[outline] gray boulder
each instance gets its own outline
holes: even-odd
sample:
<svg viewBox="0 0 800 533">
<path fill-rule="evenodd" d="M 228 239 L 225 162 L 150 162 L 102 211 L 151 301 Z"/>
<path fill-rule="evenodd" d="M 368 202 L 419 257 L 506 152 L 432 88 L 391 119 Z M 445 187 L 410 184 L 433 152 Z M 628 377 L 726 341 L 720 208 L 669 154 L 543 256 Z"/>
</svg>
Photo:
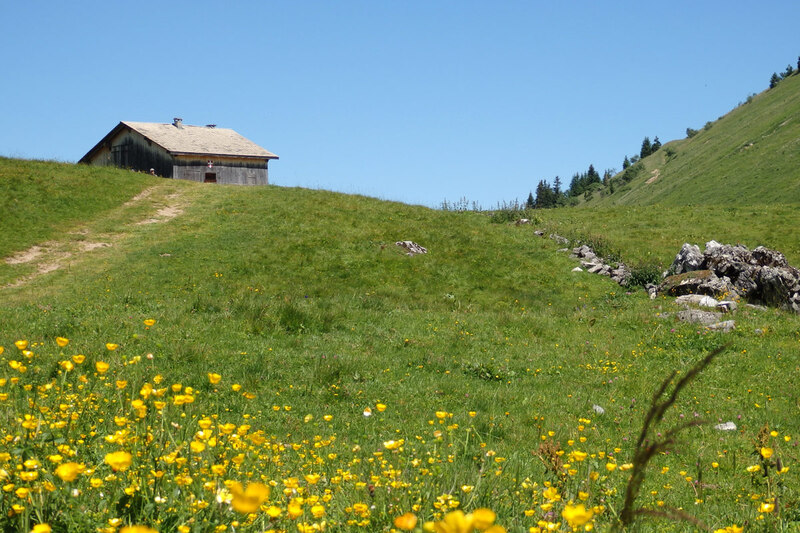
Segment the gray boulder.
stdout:
<svg viewBox="0 0 800 533">
<path fill-rule="evenodd" d="M 698 246 L 685 243 L 675 258 L 670 269 L 671 272 L 675 274 L 679 274 L 700 269 L 704 258 Z"/>
<path fill-rule="evenodd" d="M 752 251 L 752 257 L 756 265 L 784 268 L 791 268 L 783 254 L 778 251 L 769 249 L 763 246 L 759 246 Z"/>
<path fill-rule="evenodd" d="M 658 293 L 665 293 L 671 296 L 678 296 L 694 294 L 711 296 L 717 298 L 730 293 L 733 289 L 728 278 L 719 278 L 712 270 L 697 270 L 675 275 L 669 276 L 663 280 L 658 289 Z"/>
<path fill-rule="evenodd" d="M 429 251 L 427 249 L 412 241 L 397 241 L 395 244 L 400 247 L 403 248 L 407 251 L 407 255 L 412 256 L 419 254 L 425 254 Z"/>
<path fill-rule="evenodd" d="M 695 309 L 686 309 L 688 310 L 681 311 L 675 314 L 676 318 L 681 321 L 685 322 L 702 324 L 707 326 L 718 323 L 721 315 L 718 313 L 707 311 L 703 311 Z"/>
<path fill-rule="evenodd" d="M 735 327 L 735 320 L 729 320 L 721 322 L 715 323 L 707 326 L 707 330 L 708 329 L 712 331 L 716 331 L 726 333 L 732 331 Z"/>
<path fill-rule="evenodd" d="M 686 295 L 678 296 L 675 301 L 679 304 L 694 305 L 702 307 L 709 307 L 716 308 L 719 303 L 717 300 L 710 296 L 697 294 L 690 294 Z"/>
</svg>

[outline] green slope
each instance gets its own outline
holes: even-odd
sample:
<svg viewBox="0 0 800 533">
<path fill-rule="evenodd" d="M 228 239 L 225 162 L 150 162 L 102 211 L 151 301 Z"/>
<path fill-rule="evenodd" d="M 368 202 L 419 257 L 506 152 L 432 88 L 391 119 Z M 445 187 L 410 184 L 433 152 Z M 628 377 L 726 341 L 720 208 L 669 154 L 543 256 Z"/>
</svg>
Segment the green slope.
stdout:
<svg viewBox="0 0 800 533">
<path fill-rule="evenodd" d="M 86 206 L 62 226 L 50 224 L 43 237 L 22 232 L 17 249 L 47 241 L 58 253 L 0 267 L 0 347 L 0 372 L 56 401 L 51 411 L 38 409 L 37 416 L 68 408 L 75 395 L 59 400 L 49 388 L 72 382 L 63 365 L 72 354 L 85 354 L 85 382 L 109 409 L 62 438 L 81 435 L 77 458 L 102 472 L 104 453 L 118 448 L 105 440 L 123 425 L 134 435 L 150 433 L 165 450 L 140 449 L 142 467 L 125 480 L 147 498 L 150 480 L 169 505 L 133 505 L 124 517 L 132 523 L 173 524 L 196 519 L 196 531 L 207 531 L 238 518 L 222 507 L 196 508 L 197 497 L 215 502 L 217 485 L 208 485 L 209 460 L 226 465 L 228 478 L 245 481 L 260 473 L 278 484 L 271 501 L 287 512 L 280 481 L 315 471 L 325 480 L 305 488 L 318 496 L 329 489 L 328 519 L 344 532 L 355 502 L 370 502 L 374 529 L 388 530 L 394 516 L 415 506 L 422 521 L 434 518 L 444 494 L 461 499 L 463 508 L 491 507 L 509 530 L 529 530 L 542 520 L 562 520 L 541 507 L 544 482 L 553 483 L 564 496 L 553 509 L 580 498 L 599 509 L 595 528 L 605 531 L 614 520 L 630 472 L 606 469 L 606 463 L 628 464 L 654 386 L 673 370 L 683 370 L 714 348 L 731 341 L 729 349 L 668 412 L 666 424 L 688 419 L 736 420 L 739 431 L 722 435 L 706 426 L 690 430 L 678 453 L 657 456 L 639 503 L 687 509 L 714 528 L 757 520 L 757 505 L 767 497 L 762 481 L 745 472 L 764 426 L 780 432 L 771 445 L 789 462 L 796 452 L 782 435 L 796 437 L 797 393 L 786 376 L 796 373 L 800 318 L 775 311 L 741 310 L 735 332 L 723 337 L 655 315 L 676 310 L 669 300 L 650 301 L 641 291 L 628 293 L 605 278 L 570 271 L 575 265 L 552 240 L 536 237 L 531 226 L 492 224 L 484 214 L 443 212 L 356 196 L 292 188 L 215 186 L 159 180 L 145 182 L 155 192 L 132 201 L 143 185 L 136 176 L 129 192 L 109 199 L 93 169 L 58 164 L 22 186 L 20 201 L 43 197 L 24 193 L 47 185 L 66 189 L 77 177 L 88 180 Z M 193 456 L 183 470 L 164 465 L 160 454 L 175 450 L 186 456 L 196 422 L 206 416 L 263 429 L 284 452 L 254 450 L 252 442 Z M 96 491 L 81 477 L 82 500 L 59 490 L 46 498 L 70 502 L 41 510 L 43 519 L 55 521 L 62 509 L 91 509 L 69 515 L 73 529 L 106 524 L 125 503 L 97 508 L 89 503 Z M 152 403 L 141 422 L 131 413 L 129 397 L 150 381 L 164 387 L 174 383 L 199 391 L 190 407 L 169 406 L 158 416 Z M 13 433 L 32 405 L 23 394 L 17 404 L 0 411 L 0 424 L 11 437 L 0 440 L 0 453 L 18 454 Z M 781 502 L 789 509 L 798 506 L 798 468 L 781 477 Z M 26 439 L 24 454 L 50 454 L 58 434 Z M 664 222 L 645 209 L 631 211 L 624 221 L 663 230 Z M 24 357 L 13 342 L 24 337 L 35 347 L 23 375 L 16 370 Z M 430 252 L 409 258 L 393 243 L 413 239 Z M 709 205 L 707 217 L 680 231 L 698 231 L 726 212 Z M 261 531 L 277 526 L 261 515 L 236 530 Z M 762 214 L 786 235 L 795 223 L 767 210 Z M 796 515 L 768 516 L 768 527 L 796 527 Z M 692 524 L 648 522 L 643 529 L 691 530 Z M 13 509 L 0 514 L 2 527 L 23 529 Z M 633 234 L 629 245 L 648 250 L 648 235 Z M 92 370 L 101 359 L 111 365 L 107 381 Z M 335 443 L 317 457 L 313 445 L 332 436 Z M 195 481 L 189 488 L 174 485 L 173 478 L 189 473 Z M 403 438 L 406 446 L 389 454 L 385 442 Z M 345 471 L 356 481 L 339 485 L 328 481 Z M 106 477 L 105 494 L 124 494 L 123 490 Z M 705 479 L 702 498 L 686 477 Z M 110 180 L 124 180 L 131 174 L 106 168 Z M 238 472 L 231 459 L 246 451 L 245 466 Z M 72 340 L 65 350 L 54 346 L 56 335 Z M 48 260 L 60 267 L 43 273 L 36 266 Z M 572 470 L 558 467 L 577 449 Z M 205 377 L 212 372 L 222 375 L 218 389 Z M 38 163 L 12 162 L 20 168 L 38 169 Z M 163 478 L 150 478 L 155 468 L 167 470 Z M 104 348 L 107 341 L 120 345 L 113 353 Z M 298 529 L 284 520 L 278 529 Z M 32 199 L 21 210 L 35 209 Z"/>
<path fill-rule="evenodd" d="M 670 142 L 640 163 L 644 167 L 637 177 L 625 185 L 617 174 L 613 195 L 608 188 L 583 205 L 590 206 L 634 205 L 744 205 L 800 202 L 800 75 L 793 75 L 780 82 L 775 88 L 763 92 L 702 129 L 694 137 Z"/>
<path fill-rule="evenodd" d="M 0 211 L 2 218 L 2 233 L 0 237 L 0 257 L 4 257 L 15 251 L 20 251 L 34 244 L 48 240 L 58 232 L 92 216 L 114 210 L 154 181 L 151 177 L 139 173 L 123 172 L 112 168 L 79 166 L 53 162 L 19 160 L 0 157 Z"/>
</svg>

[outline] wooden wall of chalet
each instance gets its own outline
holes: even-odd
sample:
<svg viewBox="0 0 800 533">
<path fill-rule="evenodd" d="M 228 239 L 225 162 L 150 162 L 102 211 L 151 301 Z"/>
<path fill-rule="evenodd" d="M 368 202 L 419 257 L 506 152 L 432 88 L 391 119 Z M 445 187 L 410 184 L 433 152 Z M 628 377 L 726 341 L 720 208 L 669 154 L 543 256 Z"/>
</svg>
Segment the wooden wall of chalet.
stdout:
<svg viewBox="0 0 800 533">
<path fill-rule="evenodd" d="M 121 168 L 126 168 L 137 171 L 148 172 L 152 167 L 156 174 L 163 177 L 173 177 L 173 159 L 166 150 L 150 141 L 139 134 L 130 130 L 123 130 L 113 138 L 95 154 L 91 161 L 92 165 L 113 166 Z"/>
<path fill-rule="evenodd" d="M 208 159 L 202 160 L 195 157 L 179 156 L 174 159 L 174 164 L 171 175 L 177 179 L 183 179 L 200 182 L 207 182 L 211 181 L 221 184 L 250 185 L 268 185 L 268 160 L 258 159 L 232 158 L 208 156 L 214 161 L 212 166 L 208 167 Z"/>
</svg>

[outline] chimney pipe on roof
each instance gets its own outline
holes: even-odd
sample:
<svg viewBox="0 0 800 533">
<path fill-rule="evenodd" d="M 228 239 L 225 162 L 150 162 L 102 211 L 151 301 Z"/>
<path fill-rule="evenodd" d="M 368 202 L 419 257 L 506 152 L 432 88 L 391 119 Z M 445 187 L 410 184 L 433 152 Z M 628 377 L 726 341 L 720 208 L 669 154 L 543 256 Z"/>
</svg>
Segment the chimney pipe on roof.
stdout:
<svg viewBox="0 0 800 533">
<path fill-rule="evenodd" d="M 173 124 L 175 127 L 182 128 L 182 118 L 176 117 L 173 120 Z"/>
</svg>

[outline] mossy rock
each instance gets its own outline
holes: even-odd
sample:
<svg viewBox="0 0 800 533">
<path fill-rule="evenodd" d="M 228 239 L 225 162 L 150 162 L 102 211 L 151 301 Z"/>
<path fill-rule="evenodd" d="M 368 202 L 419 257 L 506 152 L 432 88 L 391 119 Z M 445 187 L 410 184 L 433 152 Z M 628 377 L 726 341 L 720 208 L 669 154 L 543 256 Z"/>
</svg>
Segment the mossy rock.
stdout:
<svg viewBox="0 0 800 533">
<path fill-rule="evenodd" d="M 658 292 L 667 294 L 674 297 L 691 294 L 703 294 L 714 296 L 718 294 L 717 285 L 721 285 L 720 280 L 712 270 L 697 270 L 669 276 L 663 280 L 659 287 Z"/>
</svg>

